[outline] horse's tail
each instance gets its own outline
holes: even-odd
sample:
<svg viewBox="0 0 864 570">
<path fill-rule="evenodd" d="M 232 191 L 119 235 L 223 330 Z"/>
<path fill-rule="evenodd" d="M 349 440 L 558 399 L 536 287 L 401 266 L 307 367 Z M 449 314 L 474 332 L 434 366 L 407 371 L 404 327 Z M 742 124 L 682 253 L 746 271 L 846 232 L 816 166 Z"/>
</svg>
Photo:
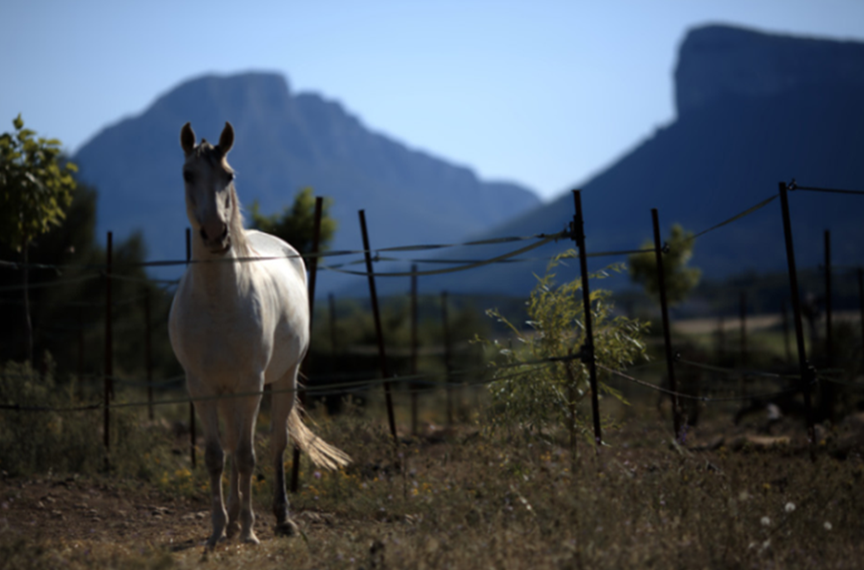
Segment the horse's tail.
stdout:
<svg viewBox="0 0 864 570">
<path fill-rule="evenodd" d="M 352 460 L 345 452 L 327 443 L 311 431 L 303 422 L 300 416 L 299 406 L 295 405 L 291 410 L 288 420 L 289 433 L 294 441 L 310 458 L 316 466 L 328 469 L 335 469 L 349 464 Z"/>
</svg>

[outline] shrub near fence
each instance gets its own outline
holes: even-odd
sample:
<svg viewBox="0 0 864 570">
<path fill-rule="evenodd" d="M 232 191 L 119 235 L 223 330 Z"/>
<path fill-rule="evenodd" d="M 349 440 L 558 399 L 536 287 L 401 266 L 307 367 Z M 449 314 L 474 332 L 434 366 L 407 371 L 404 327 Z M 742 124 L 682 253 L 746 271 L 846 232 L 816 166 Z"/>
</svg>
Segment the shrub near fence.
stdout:
<svg viewBox="0 0 864 570">
<path fill-rule="evenodd" d="M 377 304 L 374 293 L 374 278 L 419 276 L 460 271 L 488 264 L 516 260 L 522 255 L 551 241 L 565 237 L 574 239 L 579 247 L 580 262 L 587 307 L 588 288 L 584 262 L 586 257 L 619 256 L 630 254 L 635 250 L 607 252 L 586 252 L 581 230 L 583 223 L 576 192 L 577 214 L 569 231 L 516 238 L 505 238 L 460 244 L 431 244 L 372 250 L 367 243 L 363 250 L 320 253 L 314 253 L 308 256 L 317 260 L 337 256 L 364 255 L 367 271 L 357 271 L 345 268 L 358 261 L 325 266 L 329 270 L 345 272 L 369 278 L 373 307 Z M 796 344 L 798 349 L 799 371 L 793 377 L 798 383 L 794 391 L 803 394 L 809 409 L 810 394 L 816 384 L 837 383 L 837 377 L 829 371 L 814 371 L 807 358 L 804 342 L 791 227 L 788 217 L 788 191 L 793 190 L 842 193 L 859 196 L 864 192 L 796 186 L 793 181 L 791 187 L 781 182 L 778 195 L 772 195 L 736 215 L 694 235 L 694 239 L 725 226 L 764 207 L 779 197 L 783 214 L 788 261 L 791 296 L 795 313 Z M 497 243 L 513 243 L 526 240 L 532 243 L 491 259 L 461 263 L 449 268 L 424 271 L 372 272 L 372 254 L 391 253 Z M 313 376 L 304 391 L 309 394 L 322 393 L 349 392 L 379 384 L 386 386 L 397 382 L 440 381 L 437 376 L 404 376 L 397 378 L 388 373 L 379 373 L 378 378 L 347 381 L 331 385 L 325 389 L 319 388 Z M 716 397 L 704 393 L 696 395 L 677 390 L 673 382 L 669 388 L 652 385 L 626 374 L 609 370 L 623 380 L 648 386 L 652 389 L 668 393 L 673 399 L 688 398 L 709 402 L 724 399 L 750 399 L 750 395 L 739 395 Z M 113 440 L 108 433 L 111 423 L 107 419 L 112 409 L 149 404 L 145 402 L 116 403 L 111 400 L 112 375 L 104 374 L 106 397 L 101 405 L 95 403 L 83 407 L 89 409 L 101 409 L 105 416 L 105 446 L 107 450 Z M 80 407 L 63 407 L 49 399 L 38 405 L 26 405 L 7 399 L 2 406 L 7 416 L 27 411 L 53 414 L 80 409 Z M 664 322 L 667 373 L 672 381 L 676 366 L 708 366 L 700 363 L 675 361 L 673 347 L 668 333 L 670 329 L 669 322 Z M 597 443 L 603 441 L 599 430 L 599 411 L 596 401 L 592 407 Z M 110 258 L 103 274 L 107 289 L 111 281 L 125 278 L 110 271 Z M 557 359 L 585 357 L 590 367 L 593 363 L 590 348 L 577 355 L 563 355 Z M 681 422 L 677 402 L 674 406 L 674 433 L 680 437 Z M 183 264 L 187 261 L 158 261 L 139 264 L 143 267 Z M 715 367 L 711 371 L 720 374 L 741 375 L 743 371 L 719 369 Z M 814 413 L 810 409 L 807 421 L 812 443 Z M 659 241 L 654 244 L 658 262 L 662 264 L 662 246 Z M 450 370 L 444 376 L 449 380 L 467 371 Z M 109 319 L 106 319 L 106 342 L 110 342 L 111 332 Z M 20 264 L 0 261 L 2 265 L 20 268 Z M 536 366 L 548 366 L 556 360 L 537 362 Z M 384 351 L 379 326 L 379 350 Z M 111 349 L 109 344 L 106 348 L 106 358 L 110 359 Z M 149 385 L 164 385 L 164 380 L 157 383 L 150 381 Z M 747 370 L 745 374 L 754 375 L 760 372 Z M 242 259 L 237 262 L 254 262 L 254 259 Z M 380 362 L 386 363 L 387 359 L 379 355 Z M 158 405 L 166 402 L 158 401 L 148 405 Z M 592 337 L 589 330 L 587 341 L 591 342 Z M 395 437 L 395 427 L 391 421 L 392 430 Z M 112 303 L 108 302 L 105 307 L 110 309 Z M 110 371 L 110 366 L 106 365 L 106 372 Z M 764 372 L 767 377 L 774 373 Z M 591 391 L 596 396 L 596 388 Z"/>
</svg>

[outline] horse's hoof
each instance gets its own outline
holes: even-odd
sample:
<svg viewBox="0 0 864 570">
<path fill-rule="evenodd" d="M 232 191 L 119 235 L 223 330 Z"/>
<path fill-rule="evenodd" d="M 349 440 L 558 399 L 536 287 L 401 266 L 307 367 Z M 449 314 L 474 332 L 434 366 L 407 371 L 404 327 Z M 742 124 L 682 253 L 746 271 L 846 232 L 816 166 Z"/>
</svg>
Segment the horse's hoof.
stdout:
<svg viewBox="0 0 864 570">
<path fill-rule="evenodd" d="M 300 535 L 299 528 L 296 523 L 292 520 L 289 519 L 284 522 L 279 523 L 275 526 L 274 531 L 277 536 L 284 536 L 289 537 L 296 536 Z"/>
<path fill-rule="evenodd" d="M 251 544 L 255 545 L 260 544 L 260 540 L 257 537 L 253 531 L 250 531 L 249 535 L 242 538 L 242 542 L 247 544 Z"/>
</svg>

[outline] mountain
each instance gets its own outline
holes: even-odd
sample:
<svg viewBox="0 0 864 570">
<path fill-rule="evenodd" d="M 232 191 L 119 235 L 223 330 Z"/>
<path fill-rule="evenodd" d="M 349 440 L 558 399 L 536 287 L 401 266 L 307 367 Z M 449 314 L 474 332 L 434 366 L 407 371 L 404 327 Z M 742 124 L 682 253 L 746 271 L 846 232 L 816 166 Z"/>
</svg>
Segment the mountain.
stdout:
<svg viewBox="0 0 864 570">
<path fill-rule="evenodd" d="M 573 188 L 581 188 L 588 253 L 637 248 L 652 236 L 651 209 L 657 207 L 664 237 L 673 223 L 680 223 L 689 231 L 700 232 L 778 193 L 778 182 L 796 179 L 801 186 L 864 190 L 864 43 L 786 37 L 714 24 L 690 31 L 682 43 L 675 72 L 676 119 L 649 136 L 603 172 Z M 746 271 L 785 270 L 787 264 L 779 199 L 761 209 L 697 239 L 691 264 L 701 268 L 705 276 L 719 278 Z M 832 262 L 836 266 L 864 264 L 864 197 L 796 191 L 790 194 L 794 244 L 799 268 L 823 263 L 823 231 L 832 231 Z M 422 289 L 526 294 L 536 282 L 532 274 L 544 272 L 545 260 L 497 265 L 478 270 L 422 279 Z M 573 196 L 568 192 L 557 199 L 473 238 L 551 233 L 565 228 L 574 215 Z M 471 256 L 485 259 L 522 244 L 471 249 Z M 546 257 L 574 245 L 570 241 L 530 252 L 527 257 Z M 591 267 L 598 268 L 626 257 L 592 258 Z M 626 275 L 603 284 L 613 288 L 628 286 Z M 569 278 L 577 276 L 578 264 L 559 272 Z"/>
<path fill-rule="evenodd" d="M 334 199 L 330 212 L 339 224 L 332 249 L 362 249 L 357 210 L 365 209 L 372 247 L 458 240 L 540 205 L 537 194 L 517 184 L 480 181 L 469 168 L 453 165 L 369 130 L 339 104 L 310 93 L 293 94 L 284 76 L 270 73 L 248 73 L 230 76 L 206 76 L 187 81 L 162 96 L 140 115 L 120 121 L 96 134 L 74 156 L 83 180 L 99 188 L 98 231 L 113 230 L 120 237 L 138 229 L 143 232 L 151 259 L 185 259 L 184 230 L 187 226 L 181 174 L 183 156 L 179 143 L 180 127 L 190 120 L 198 136 L 216 141 L 226 120 L 233 123 L 237 140 L 228 160 L 237 172 L 237 188 L 242 203 L 249 204 L 257 198 L 264 214 L 282 210 L 301 187 L 311 186 L 316 194 Z"/>
</svg>

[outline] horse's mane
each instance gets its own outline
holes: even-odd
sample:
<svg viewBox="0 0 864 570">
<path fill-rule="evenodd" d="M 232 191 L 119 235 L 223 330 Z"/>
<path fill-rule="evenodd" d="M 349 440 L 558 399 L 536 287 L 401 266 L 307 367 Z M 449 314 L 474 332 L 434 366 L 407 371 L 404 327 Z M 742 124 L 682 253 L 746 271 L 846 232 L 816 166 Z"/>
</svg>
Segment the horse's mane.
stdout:
<svg viewBox="0 0 864 570">
<path fill-rule="evenodd" d="M 249 257 L 253 254 L 245 233 L 245 224 L 243 210 L 239 200 L 233 180 L 230 184 L 230 189 L 232 208 L 229 225 L 229 231 L 236 257 Z M 229 173 L 235 172 L 228 163 L 224 154 L 218 146 L 212 145 L 203 138 L 200 144 L 195 147 L 194 151 L 195 157 L 204 160 L 212 169 L 222 169 Z"/>
</svg>

